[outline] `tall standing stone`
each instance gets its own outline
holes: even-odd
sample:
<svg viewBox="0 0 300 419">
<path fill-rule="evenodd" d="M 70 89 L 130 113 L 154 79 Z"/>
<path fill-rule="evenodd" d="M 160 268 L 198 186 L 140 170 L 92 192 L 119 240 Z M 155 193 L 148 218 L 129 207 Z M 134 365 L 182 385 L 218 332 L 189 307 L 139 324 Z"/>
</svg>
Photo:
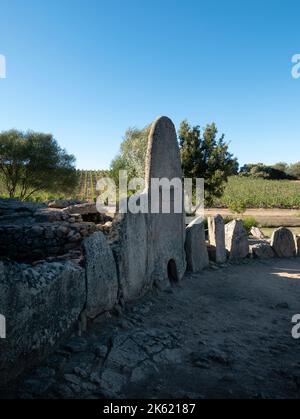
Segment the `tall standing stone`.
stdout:
<svg viewBox="0 0 300 419">
<path fill-rule="evenodd" d="M 249 246 L 249 242 L 246 230 L 245 229 L 242 220 L 233 220 L 233 221 L 225 225 L 225 242 L 226 248 L 229 252 L 229 256 L 230 260 L 236 260 L 246 258 L 248 255 L 250 250 Z"/>
<path fill-rule="evenodd" d="M 195 273 L 200 271 L 209 265 L 209 261 L 205 238 L 205 231 L 204 224 L 200 216 L 199 218 L 190 223 L 186 229 L 186 240 L 185 244 L 187 263 L 187 271 Z"/>
<path fill-rule="evenodd" d="M 277 256 L 281 258 L 287 258 L 296 256 L 296 248 L 295 239 L 293 233 L 288 229 L 284 227 L 280 227 L 274 231 L 271 240 L 271 245 Z"/>
<path fill-rule="evenodd" d="M 171 202 L 170 213 L 163 213 L 162 208 L 163 197 L 159 195 L 159 213 L 153 213 L 149 214 L 148 228 L 149 232 L 148 241 L 148 251 L 151 256 L 150 265 L 150 274 L 155 282 L 159 282 L 163 286 L 169 282 L 170 276 L 170 262 L 176 266 L 177 274 L 177 280 L 181 280 L 184 274 L 186 268 L 185 249 L 185 216 L 183 194 L 183 190 L 181 190 L 182 203 L 178 213 L 176 211 L 176 204 L 175 199 L 177 192 L 174 187 L 170 192 Z M 179 147 L 176 132 L 174 125 L 170 119 L 166 117 L 160 117 L 153 124 L 149 136 L 145 170 L 145 177 L 149 198 L 149 207 L 152 202 L 152 187 L 154 179 L 171 181 L 176 180 L 181 182 L 183 176 L 182 171 Z"/>
<path fill-rule="evenodd" d="M 226 253 L 225 242 L 225 228 L 224 221 L 221 215 L 216 215 L 216 216 L 208 218 L 209 243 L 215 250 L 215 263 L 222 263 L 226 262 L 227 257 Z"/>
</svg>

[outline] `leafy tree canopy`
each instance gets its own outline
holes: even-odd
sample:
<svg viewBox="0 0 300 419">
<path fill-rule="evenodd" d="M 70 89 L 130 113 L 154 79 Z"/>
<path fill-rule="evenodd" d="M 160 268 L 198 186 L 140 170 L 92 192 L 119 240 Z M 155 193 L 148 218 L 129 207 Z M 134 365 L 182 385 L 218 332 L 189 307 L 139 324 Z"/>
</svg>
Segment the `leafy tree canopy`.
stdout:
<svg viewBox="0 0 300 419">
<path fill-rule="evenodd" d="M 214 123 L 207 125 L 202 132 L 199 126 L 192 126 L 185 120 L 180 124 L 179 134 L 181 157 L 184 176 L 188 178 L 204 178 L 205 182 L 205 200 L 207 205 L 211 205 L 214 197 L 221 197 L 223 193 L 228 177 L 238 172 L 238 162 L 229 151 L 229 144 L 224 141 L 224 135 L 218 138 L 218 130 Z"/>
<path fill-rule="evenodd" d="M 184 176 L 191 178 L 205 178 L 206 186 L 206 201 L 208 204 L 212 202 L 213 197 L 219 197 L 222 195 L 228 176 L 238 173 L 238 165 L 237 161 L 228 150 L 228 145 L 224 140 L 224 135 L 217 139 L 217 129 L 215 124 L 207 125 L 202 134 L 199 126 L 191 127 L 187 121 L 182 121 L 179 131 L 180 149 Z M 136 177 L 144 177 L 145 161 L 148 138 L 151 126 L 147 126 L 143 129 L 131 128 L 126 133 L 121 146 L 119 155 L 111 162 L 111 172 L 112 176 L 117 183 L 120 170 L 127 170 L 129 179 Z"/>
<path fill-rule="evenodd" d="M 296 162 L 298 163 L 291 164 L 288 168 L 287 171 L 288 175 L 289 175 L 294 178 L 300 180 L 300 162 Z"/>
<path fill-rule="evenodd" d="M 147 149 L 148 137 L 150 132 L 151 126 L 147 126 L 143 129 L 131 128 L 126 131 L 125 136 L 121 145 L 119 154 L 117 156 L 111 163 L 111 174 L 117 185 L 118 184 L 119 170 L 128 170 L 128 179 L 137 178 L 144 178 L 145 165 L 145 161 Z"/>
<path fill-rule="evenodd" d="M 78 180 L 78 175 L 75 168 L 75 157 L 69 154 L 63 149 L 58 144 L 51 134 L 46 134 L 29 131 L 25 133 L 17 130 L 11 130 L 0 133 L 0 173 L 7 191 L 10 197 L 17 197 L 23 200 L 30 198 L 32 194 L 38 191 L 45 191 L 59 193 L 69 193 L 76 187 Z"/>
<path fill-rule="evenodd" d="M 279 180 L 288 179 L 290 180 L 295 178 L 295 177 L 290 170 L 291 166 L 284 162 L 280 162 L 272 166 L 269 166 L 262 163 L 251 164 L 247 164 L 242 167 L 239 173 L 244 176 L 250 176 L 258 178 L 261 178 L 269 180 Z M 300 171 L 299 174 L 300 177 Z"/>
</svg>

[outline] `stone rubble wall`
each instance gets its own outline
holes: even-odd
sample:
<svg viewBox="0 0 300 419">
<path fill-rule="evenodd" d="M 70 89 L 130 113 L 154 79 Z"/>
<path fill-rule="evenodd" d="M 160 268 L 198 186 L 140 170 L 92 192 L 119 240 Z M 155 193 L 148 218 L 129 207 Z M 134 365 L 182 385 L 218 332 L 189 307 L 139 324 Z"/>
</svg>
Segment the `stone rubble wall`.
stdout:
<svg viewBox="0 0 300 419">
<path fill-rule="evenodd" d="M 0 313 L 6 317 L 6 339 L 0 339 L 0 385 L 15 378 L 25 370 L 37 363 L 52 350 L 54 346 L 74 328 L 84 307 L 86 299 L 86 293 L 85 272 L 83 268 L 70 262 L 54 263 L 45 262 L 35 267 L 11 262 L 0 262 Z"/>
<path fill-rule="evenodd" d="M 68 254 L 69 252 L 79 248 L 83 239 L 96 231 L 96 226 L 92 223 L 71 223 L 64 221 L 62 222 L 29 224 L 21 225 L 0 225 L 0 251 L 1 257 L 7 257 L 13 260 L 23 262 L 32 262 L 51 257 Z"/>
</svg>

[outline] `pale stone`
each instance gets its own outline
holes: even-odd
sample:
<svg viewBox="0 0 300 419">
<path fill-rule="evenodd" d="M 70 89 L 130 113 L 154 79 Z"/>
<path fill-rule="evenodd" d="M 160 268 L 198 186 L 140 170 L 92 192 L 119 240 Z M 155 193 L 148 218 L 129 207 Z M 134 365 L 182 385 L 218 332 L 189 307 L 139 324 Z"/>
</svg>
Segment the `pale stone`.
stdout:
<svg viewBox="0 0 300 419">
<path fill-rule="evenodd" d="M 250 233 L 253 237 L 260 240 L 265 238 L 265 236 L 261 230 L 257 227 L 252 227 Z"/>
<path fill-rule="evenodd" d="M 112 251 L 105 237 L 102 232 L 97 232 L 83 241 L 83 246 L 85 257 L 85 262 L 87 285 L 87 297 L 86 308 L 88 317 L 93 318 L 100 314 L 113 308 L 116 303 L 118 295 L 118 283 L 117 270 Z"/>
<path fill-rule="evenodd" d="M 149 203 L 149 214 L 135 214 L 129 213 L 120 215 L 114 223 L 111 233 L 113 250 L 118 265 L 120 289 L 120 294 L 127 300 L 135 299 L 146 292 L 154 283 L 161 288 L 167 287 L 171 281 L 181 280 L 184 274 L 186 266 L 185 251 L 185 214 L 182 200 L 180 213 L 174 213 L 174 199 L 171 197 L 171 213 L 167 214 L 161 212 L 162 198 L 159 196 L 159 213 L 151 213 L 151 186 L 153 178 L 173 180 L 173 178 L 182 179 L 182 173 L 179 149 L 175 128 L 171 120 L 165 117 L 161 117 L 153 123 L 149 137 L 145 169 L 146 185 L 145 192 L 139 196 Z"/>
<path fill-rule="evenodd" d="M 183 198 L 181 204 L 180 213 L 176 213 L 174 200 L 177 190 L 173 190 L 171 194 L 171 213 L 167 214 L 162 213 L 156 214 L 149 214 L 148 225 L 149 232 L 148 243 L 148 252 L 151 246 L 150 258 L 149 274 L 156 283 L 159 282 L 163 286 L 170 281 L 181 280 L 186 270 L 185 245 L 185 215 Z M 166 117 L 160 117 L 153 123 L 149 137 L 145 172 L 146 186 L 148 190 L 149 200 L 149 204 L 151 201 L 151 186 L 153 178 L 173 180 L 174 179 L 182 180 L 182 172 L 180 154 L 175 127 L 171 120 Z M 162 200 L 160 196 L 160 209 Z"/>
<path fill-rule="evenodd" d="M 147 218 L 147 214 L 134 214 L 128 213 L 126 214 L 118 215 L 113 225 L 111 234 L 115 236 L 112 242 L 112 248 L 118 268 L 120 289 L 120 296 L 126 301 L 134 300 L 143 295 L 150 286 L 151 278 L 148 277 L 148 257 L 151 249 L 148 249 L 148 239 Z"/>
<path fill-rule="evenodd" d="M 247 257 L 249 253 L 249 242 L 246 230 L 245 229 L 242 220 L 233 220 L 233 221 L 225 225 L 225 242 L 226 248 L 229 252 L 229 258 L 232 260 L 242 259 Z"/>
<path fill-rule="evenodd" d="M 273 248 L 277 256 L 281 258 L 287 258 L 296 256 L 296 248 L 295 239 L 293 233 L 288 229 L 284 227 L 280 227 L 274 231 L 271 240 L 271 245 Z"/>
<path fill-rule="evenodd" d="M 222 263 L 226 262 L 227 257 L 226 253 L 225 242 L 225 230 L 224 221 L 221 215 L 216 215 L 216 216 L 208 218 L 209 243 L 209 244 L 215 248 L 215 263 Z"/>
<path fill-rule="evenodd" d="M 209 265 L 209 261 L 205 238 L 205 231 L 204 224 L 201 218 L 198 218 L 186 227 L 186 240 L 185 244 L 187 263 L 187 271 L 195 273 L 200 271 Z"/>
</svg>

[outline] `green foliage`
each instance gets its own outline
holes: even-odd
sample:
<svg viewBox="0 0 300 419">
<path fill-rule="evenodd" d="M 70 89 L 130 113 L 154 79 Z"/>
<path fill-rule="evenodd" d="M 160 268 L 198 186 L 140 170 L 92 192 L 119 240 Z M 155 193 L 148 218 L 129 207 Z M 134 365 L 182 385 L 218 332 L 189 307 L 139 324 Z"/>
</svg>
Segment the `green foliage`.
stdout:
<svg viewBox="0 0 300 419">
<path fill-rule="evenodd" d="M 287 172 L 290 176 L 294 177 L 294 178 L 299 180 L 300 178 L 300 162 L 296 162 L 298 163 L 293 164 L 288 167 Z"/>
<path fill-rule="evenodd" d="M 272 166 L 273 168 L 274 169 L 279 171 L 283 173 L 287 173 L 289 166 L 286 162 L 279 162 Z"/>
<path fill-rule="evenodd" d="M 248 208 L 300 208 L 300 183 L 298 182 L 285 180 L 266 180 L 262 178 L 232 176 L 229 179 L 222 197 L 214 199 L 213 206 L 220 207 L 230 208 L 234 202 L 241 201 Z"/>
<path fill-rule="evenodd" d="M 251 176 L 257 178 L 261 178 L 271 180 L 282 180 L 287 179 L 291 180 L 296 178 L 289 173 L 289 167 L 287 163 L 281 162 L 271 166 L 269 166 L 262 163 L 251 164 L 247 164 L 242 167 L 240 171 L 240 176 Z"/>
<path fill-rule="evenodd" d="M 229 208 L 233 213 L 238 214 L 243 214 L 246 210 L 247 208 L 245 202 L 241 199 L 234 199 L 236 200 L 232 200 L 229 206 Z"/>
<path fill-rule="evenodd" d="M 69 193 L 76 188 L 78 179 L 75 168 L 75 157 L 66 153 L 66 151 L 60 148 L 58 144 L 51 134 L 47 134 L 31 132 L 23 132 L 13 130 L 0 133 L 0 171 L 5 191 L 9 197 L 17 197 L 23 200 L 29 199 L 34 194 L 38 191 L 44 191 L 58 193 Z"/>
<path fill-rule="evenodd" d="M 183 121 L 180 126 L 179 133 L 180 147 L 182 164 L 184 176 L 188 178 L 205 178 L 205 200 L 207 205 L 211 205 L 215 197 L 221 197 L 223 193 L 228 177 L 233 174 L 236 174 L 238 170 L 238 165 L 237 161 L 229 151 L 229 145 L 224 140 L 224 135 L 217 139 L 218 131 L 214 123 L 206 126 L 202 134 L 200 127 L 198 126 L 191 127 L 187 121 Z"/>
<path fill-rule="evenodd" d="M 121 170 L 127 170 L 128 174 L 128 179 L 137 178 L 144 178 L 145 172 L 145 161 L 147 149 L 148 139 L 151 127 L 152 126 L 148 126 L 141 130 L 136 128 L 132 128 L 128 129 L 126 133 L 122 143 L 120 147 L 120 151 L 117 157 L 112 161 L 111 166 L 111 175 L 118 186 L 119 172 Z"/>
<path fill-rule="evenodd" d="M 243 218 L 243 224 L 246 230 L 248 235 L 250 234 L 252 226 L 253 227 L 258 227 L 258 224 L 255 218 L 251 216 L 248 216 Z"/>
</svg>

